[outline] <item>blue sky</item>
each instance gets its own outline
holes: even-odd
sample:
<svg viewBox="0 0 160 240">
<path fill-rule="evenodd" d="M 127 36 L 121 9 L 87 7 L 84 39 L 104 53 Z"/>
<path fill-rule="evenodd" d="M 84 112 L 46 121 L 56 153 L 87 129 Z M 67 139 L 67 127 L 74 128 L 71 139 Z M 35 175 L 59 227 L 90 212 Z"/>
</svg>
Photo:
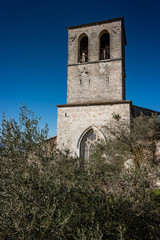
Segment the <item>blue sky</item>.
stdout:
<svg viewBox="0 0 160 240">
<path fill-rule="evenodd" d="M 134 105 L 156 110 L 160 111 L 160 12 L 160 0 L 120 0 L 111 1 L 107 0 L 80 0 L 82 1 L 69 0 L 0 0 L 0 93 L 0 120 L 3 112 L 4 112 L 10 117 L 18 119 L 18 113 L 21 102 L 26 105 L 34 111 L 36 115 L 42 116 L 42 124 L 49 123 L 49 137 L 56 135 L 57 110 L 56 104 L 66 104 L 67 82 L 67 32 L 66 27 L 81 24 L 115 18 L 123 16 L 124 18 L 127 42 L 126 51 L 126 100 L 132 100 Z"/>
</svg>

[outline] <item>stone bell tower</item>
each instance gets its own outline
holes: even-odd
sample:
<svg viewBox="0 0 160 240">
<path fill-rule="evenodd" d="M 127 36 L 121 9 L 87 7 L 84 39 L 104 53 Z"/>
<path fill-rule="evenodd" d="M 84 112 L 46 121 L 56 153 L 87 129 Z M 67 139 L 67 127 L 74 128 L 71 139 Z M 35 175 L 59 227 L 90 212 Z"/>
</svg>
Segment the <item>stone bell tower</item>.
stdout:
<svg viewBox="0 0 160 240">
<path fill-rule="evenodd" d="M 109 122 L 113 122 L 113 115 L 117 114 L 121 116 L 121 121 L 130 121 L 131 113 L 131 101 L 125 101 L 125 49 L 126 41 L 124 28 L 123 17 L 109 20 L 76 26 L 68 27 L 68 66 L 67 89 L 67 104 L 62 105 L 58 105 L 57 143 L 57 146 L 60 151 L 64 152 L 68 149 L 71 155 L 81 157 L 88 160 L 93 153 L 96 144 L 100 139 L 104 139 L 108 136 L 105 131 L 105 127 Z"/>
<path fill-rule="evenodd" d="M 68 27 L 68 70 L 67 93 L 67 104 L 78 103 L 97 102 L 101 102 L 113 100 L 125 100 L 125 47 L 126 43 L 124 27 L 123 18 L 117 18 L 100 22 L 76 26 Z"/>
</svg>

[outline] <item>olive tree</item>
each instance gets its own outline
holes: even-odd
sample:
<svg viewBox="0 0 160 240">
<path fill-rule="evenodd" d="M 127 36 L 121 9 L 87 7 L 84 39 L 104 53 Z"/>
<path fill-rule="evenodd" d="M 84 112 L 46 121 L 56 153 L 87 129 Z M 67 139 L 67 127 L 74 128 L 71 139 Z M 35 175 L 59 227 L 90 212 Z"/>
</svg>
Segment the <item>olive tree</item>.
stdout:
<svg viewBox="0 0 160 240">
<path fill-rule="evenodd" d="M 4 114 L 2 122 L 0 140 L 3 145 L 0 154 L 0 175 L 1 179 L 0 192 L 0 220 L 1 224 L 0 231 L 0 239 L 35 239 L 64 239 L 73 240 L 77 239 L 84 240 L 135 239 L 151 239 L 158 240 L 160 235 L 159 190 L 153 190 L 157 164 L 154 158 L 154 149 L 159 127 L 159 122 L 156 117 L 149 118 L 142 116 L 134 120 L 130 126 L 119 123 L 119 118 L 114 119 L 118 127 L 107 127 L 113 137 L 108 138 L 98 146 L 95 153 L 87 163 L 82 159 L 68 157 L 54 151 L 49 151 L 56 146 L 48 146 L 47 136 L 48 130 L 47 124 L 43 129 L 39 128 L 39 118 L 35 117 L 34 113 L 25 106 L 21 106 L 20 111 L 20 118 L 18 123 L 13 119 L 7 119 Z M 131 167 L 125 169 L 124 165 L 128 159 L 133 159 Z"/>
</svg>

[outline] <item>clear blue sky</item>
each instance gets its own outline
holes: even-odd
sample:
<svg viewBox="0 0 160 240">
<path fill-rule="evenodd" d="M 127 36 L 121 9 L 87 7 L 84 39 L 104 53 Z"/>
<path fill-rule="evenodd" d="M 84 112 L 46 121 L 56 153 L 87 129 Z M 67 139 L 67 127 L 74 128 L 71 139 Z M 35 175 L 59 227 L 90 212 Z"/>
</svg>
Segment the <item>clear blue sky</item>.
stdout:
<svg viewBox="0 0 160 240">
<path fill-rule="evenodd" d="M 57 113 L 56 104 L 66 104 L 67 82 L 67 32 L 66 27 L 81 24 L 115 18 L 124 16 L 127 43 L 126 50 L 126 100 L 132 100 L 134 105 L 142 106 L 143 107 L 160 111 L 160 0 L 113 0 L 80 0 L 82 1 L 69 0 L 0 0 L 0 102 L 0 120 L 4 111 L 9 117 L 18 118 L 19 107 L 21 102 L 31 108 L 38 116 L 42 116 L 42 124 L 48 123 L 50 128 L 49 137 L 56 135 L 56 129 Z"/>
</svg>

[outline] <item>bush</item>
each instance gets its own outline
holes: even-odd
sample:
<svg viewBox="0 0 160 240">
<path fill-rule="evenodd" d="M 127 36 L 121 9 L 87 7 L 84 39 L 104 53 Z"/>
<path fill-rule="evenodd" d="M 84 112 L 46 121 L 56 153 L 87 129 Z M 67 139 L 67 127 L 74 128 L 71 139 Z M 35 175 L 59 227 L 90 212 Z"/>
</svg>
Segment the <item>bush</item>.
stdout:
<svg viewBox="0 0 160 240">
<path fill-rule="evenodd" d="M 154 172 L 154 163 L 153 158 L 148 159 L 149 164 L 143 164 L 144 151 L 146 144 L 153 144 L 156 137 L 155 133 L 157 126 L 155 118 L 144 121 L 142 117 L 137 120 L 141 126 L 146 125 L 150 131 L 147 139 L 136 133 L 136 124 L 132 132 L 124 133 L 123 129 L 114 135 L 119 137 L 110 139 L 98 146 L 92 161 L 86 163 L 81 159 L 75 159 L 58 154 L 48 152 L 48 145 L 46 144 L 47 134 L 47 125 L 42 131 L 38 127 L 39 119 L 26 107 L 22 106 L 20 114 L 20 125 L 11 119 L 7 121 L 4 115 L 1 131 L 1 141 L 5 147 L 1 149 L 0 159 L 1 163 L 0 175 L 1 179 L 1 193 L 0 216 L 1 220 L 0 238 L 5 240 L 24 239 L 32 240 L 41 239 L 57 239 L 104 240 L 113 240 L 124 239 L 128 240 L 151 239 L 158 240 L 160 235 L 159 190 L 152 190 L 153 182 L 152 176 Z M 139 158 L 135 161 L 135 167 L 124 170 L 124 163 L 131 153 Z M 140 157 L 136 153 L 138 144 L 135 135 L 137 135 L 140 141 L 139 145 L 142 150 Z M 141 158 L 140 165 L 136 163 Z M 153 121 L 155 124 L 153 128 Z"/>
</svg>

